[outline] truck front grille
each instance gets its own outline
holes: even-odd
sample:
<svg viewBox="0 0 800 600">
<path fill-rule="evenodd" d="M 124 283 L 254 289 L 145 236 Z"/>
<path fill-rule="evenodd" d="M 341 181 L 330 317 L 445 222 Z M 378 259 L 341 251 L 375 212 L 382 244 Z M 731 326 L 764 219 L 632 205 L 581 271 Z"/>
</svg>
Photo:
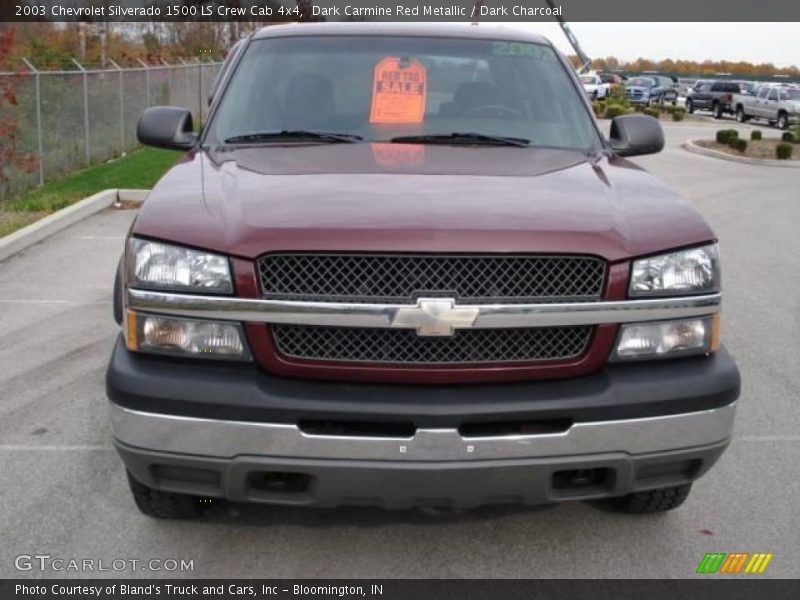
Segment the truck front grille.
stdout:
<svg viewBox="0 0 800 600">
<path fill-rule="evenodd" d="M 587 347 L 593 328 L 589 326 L 515 329 L 484 329 L 458 330 L 451 337 L 421 337 L 414 330 L 280 325 L 272 325 L 272 331 L 277 349 L 282 355 L 293 358 L 320 361 L 386 363 L 416 365 L 443 365 L 530 362 L 576 358 L 583 354 Z"/>
<path fill-rule="evenodd" d="M 599 258 L 582 256 L 486 255 L 335 254 L 319 253 L 281 254 L 264 255 L 258 262 L 262 291 L 266 298 L 277 299 L 319 301 L 412 303 L 415 298 L 430 295 L 451 297 L 462 303 L 547 302 L 559 300 L 588 301 L 601 299 L 607 263 Z"/>
</svg>

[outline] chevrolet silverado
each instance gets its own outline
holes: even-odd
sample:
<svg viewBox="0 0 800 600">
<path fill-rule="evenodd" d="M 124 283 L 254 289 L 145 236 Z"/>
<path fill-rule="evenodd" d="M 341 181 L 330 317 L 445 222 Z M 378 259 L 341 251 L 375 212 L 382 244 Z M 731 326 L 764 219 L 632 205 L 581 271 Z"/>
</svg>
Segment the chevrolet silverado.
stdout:
<svg viewBox="0 0 800 600">
<path fill-rule="evenodd" d="M 344 505 L 473 507 L 493 503 L 539 504 L 602 498 L 620 511 L 640 513 L 679 507 L 695 481 L 716 462 L 730 441 L 740 381 L 736 365 L 720 341 L 720 270 L 717 239 L 705 221 L 678 195 L 626 157 L 660 152 L 665 142 L 660 124 L 648 115 L 623 115 L 613 120 L 607 140 L 569 62 L 544 38 L 515 28 L 466 24 L 312 23 L 271 26 L 247 38 L 220 79 L 203 132 L 196 132 L 189 110 L 154 106 L 141 117 L 137 136 L 146 145 L 183 150 L 185 155 L 152 190 L 130 230 L 115 286 L 115 315 L 123 327 L 106 372 L 114 444 L 124 463 L 135 502 L 143 513 L 160 519 L 197 516 L 210 499 L 328 507 Z"/>
</svg>

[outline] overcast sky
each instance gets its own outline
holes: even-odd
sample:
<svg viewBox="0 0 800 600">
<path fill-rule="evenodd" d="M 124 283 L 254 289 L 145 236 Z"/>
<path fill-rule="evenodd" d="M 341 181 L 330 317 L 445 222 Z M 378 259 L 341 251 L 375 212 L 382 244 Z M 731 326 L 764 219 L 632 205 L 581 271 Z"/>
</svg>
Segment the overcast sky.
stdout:
<svg viewBox="0 0 800 600">
<path fill-rule="evenodd" d="M 659 60 L 669 58 L 701 61 L 707 59 L 716 60 L 747 61 L 755 63 L 770 62 L 780 67 L 795 65 L 800 66 L 800 23 L 618 23 L 572 22 L 568 24 L 588 57 L 597 58 L 612 55 L 624 60 L 631 60 L 640 57 Z M 562 52 L 573 53 L 557 23 L 537 23 L 514 24 L 531 28 L 552 40 Z"/>
</svg>

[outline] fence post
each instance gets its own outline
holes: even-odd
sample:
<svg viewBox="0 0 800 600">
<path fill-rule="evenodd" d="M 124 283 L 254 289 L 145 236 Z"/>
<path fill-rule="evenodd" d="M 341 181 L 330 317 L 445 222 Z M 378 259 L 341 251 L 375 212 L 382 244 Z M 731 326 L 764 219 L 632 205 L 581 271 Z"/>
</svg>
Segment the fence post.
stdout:
<svg viewBox="0 0 800 600">
<path fill-rule="evenodd" d="M 203 121 L 203 110 L 204 106 L 203 97 L 203 63 L 202 59 L 198 59 L 198 105 L 199 125 L 201 125 Z"/>
<path fill-rule="evenodd" d="M 112 66 L 118 70 L 119 78 L 119 94 L 120 116 L 120 138 L 121 142 L 120 153 L 125 153 L 125 134 L 124 111 L 124 76 L 123 71 L 119 65 L 112 59 L 108 59 L 108 61 Z"/>
<path fill-rule="evenodd" d="M 185 72 L 186 86 L 185 91 L 186 95 L 185 99 L 188 105 L 191 92 L 190 71 L 189 66 L 183 58 L 179 58 L 179 60 L 183 66 L 184 74 Z"/>
<path fill-rule="evenodd" d="M 43 142 L 42 121 L 41 98 L 41 74 L 30 61 L 23 57 L 22 60 L 30 71 L 34 73 L 35 83 L 36 109 L 37 131 L 37 137 L 39 161 L 39 184 L 41 187 L 44 183 L 44 169 Z"/>
<path fill-rule="evenodd" d="M 150 85 L 151 87 L 150 76 L 150 70 L 149 65 L 140 59 L 137 59 L 145 70 L 146 88 L 147 105 L 149 109 L 152 105 L 151 96 L 151 92 Z"/>
<path fill-rule="evenodd" d="M 172 100 L 173 94 L 172 65 L 162 58 L 161 60 L 162 65 L 166 67 L 167 74 L 168 78 L 168 98 L 167 105 L 174 105 Z"/>
<path fill-rule="evenodd" d="M 83 76 L 84 102 L 84 121 L 85 137 L 86 157 L 87 165 L 91 164 L 90 128 L 89 121 L 89 105 L 88 82 L 88 74 L 85 68 L 74 58 L 71 58 L 72 62 L 79 68 Z"/>
</svg>

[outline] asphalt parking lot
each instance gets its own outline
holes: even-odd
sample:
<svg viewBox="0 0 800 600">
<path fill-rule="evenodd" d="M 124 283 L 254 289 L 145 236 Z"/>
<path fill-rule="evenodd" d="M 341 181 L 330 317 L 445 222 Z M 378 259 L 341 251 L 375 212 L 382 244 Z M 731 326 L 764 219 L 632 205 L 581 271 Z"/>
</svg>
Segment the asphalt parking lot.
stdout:
<svg viewBox="0 0 800 600">
<path fill-rule="evenodd" d="M 593 504 L 575 503 L 540 509 L 493 508 L 463 513 L 388 512 L 377 509 L 317 510 L 252 506 L 219 506 L 197 522 L 156 521 L 141 515 L 133 505 L 121 464 L 110 446 L 103 372 L 118 329 L 111 317 L 111 284 L 125 233 L 135 213 L 109 210 L 84 221 L 0 265 L 0 577 L 72 576 L 76 573 L 16 571 L 13 558 L 21 554 L 44 554 L 67 559 L 168 558 L 193 560 L 193 572 L 153 572 L 89 573 L 85 576 L 322 577 L 692 577 L 705 552 L 772 552 L 774 556 L 763 578 L 800 576 L 800 520 L 797 515 L 800 480 L 800 285 L 797 260 L 800 255 L 800 169 L 753 166 L 692 155 L 678 147 L 686 139 L 712 136 L 719 123 L 665 124 L 669 147 L 659 155 L 635 159 L 683 193 L 710 222 L 721 239 L 725 296 L 722 338 L 740 363 L 743 386 L 734 441 L 718 465 L 696 485 L 686 505 L 668 514 L 634 517 L 610 513 Z"/>
</svg>

